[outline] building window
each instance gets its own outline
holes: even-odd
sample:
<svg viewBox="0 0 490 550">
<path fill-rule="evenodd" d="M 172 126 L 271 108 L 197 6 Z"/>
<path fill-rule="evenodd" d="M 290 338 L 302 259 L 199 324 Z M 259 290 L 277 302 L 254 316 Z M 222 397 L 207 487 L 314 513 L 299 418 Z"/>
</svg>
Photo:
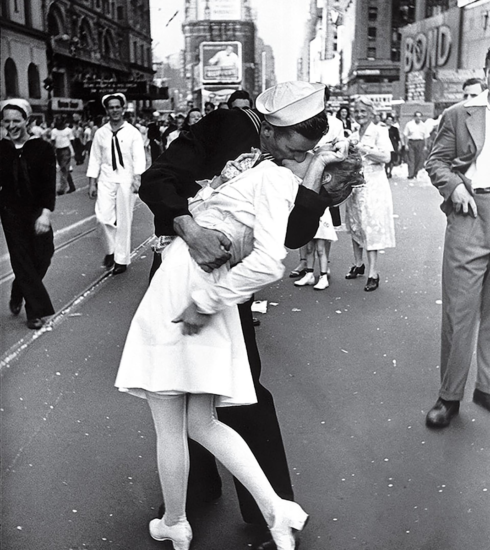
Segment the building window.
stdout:
<svg viewBox="0 0 490 550">
<path fill-rule="evenodd" d="M 109 32 L 106 32 L 104 37 L 103 46 L 103 52 L 105 56 L 109 57 L 113 57 L 113 43 L 112 38 Z"/>
<path fill-rule="evenodd" d="M 10 17 L 10 0 L 1 0 L 1 14 L 4 18 L 9 19 Z"/>
<path fill-rule="evenodd" d="M 28 67 L 28 92 L 30 98 L 39 99 L 41 98 L 41 94 L 40 77 L 38 67 L 34 63 L 30 63 Z"/>
<path fill-rule="evenodd" d="M 378 15 L 378 8 L 374 6 L 369 6 L 368 9 L 368 20 L 372 22 L 377 21 Z"/>
<path fill-rule="evenodd" d="M 64 73 L 56 71 L 52 73 L 53 83 L 53 88 L 52 92 L 54 97 L 66 97 L 65 90 L 65 77 Z"/>
<path fill-rule="evenodd" d="M 403 26 L 415 22 L 415 0 L 398 0 L 399 4 L 399 9 L 397 10 L 395 9 L 393 13 L 398 15 L 399 26 Z"/>
<path fill-rule="evenodd" d="M 122 6 L 118 6 L 117 9 L 117 17 L 118 21 L 122 21 L 124 18 L 124 10 Z"/>
<path fill-rule="evenodd" d="M 439 14 L 449 9 L 449 0 L 427 0 L 426 7 L 426 18 L 431 17 Z"/>
<path fill-rule="evenodd" d="M 33 23 L 32 20 L 32 9 L 31 0 L 24 0 L 25 26 L 32 28 Z"/>
<path fill-rule="evenodd" d="M 58 6 L 54 4 L 51 4 L 48 15 L 47 19 L 48 29 L 48 34 L 54 37 L 63 35 L 63 22 L 62 24 L 63 19 Z"/>
<path fill-rule="evenodd" d="M 84 17 L 80 25 L 79 35 L 80 47 L 83 48 L 90 48 L 93 43 L 92 31 L 90 25 Z"/>
<path fill-rule="evenodd" d="M 376 47 L 371 46 L 367 48 L 367 59 L 370 60 L 375 60 L 376 58 Z"/>
<path fill-rule="evenodd" d="M 367 32 L 369 42 L 375 42 L 377 37 L 377 28 L 375 27 L 368 27 L 368 34 Z"/>
<path fill-rule="evenodd" d="M 133 44 L 133 62 L 136 63 L 138 62 L 138 46 L 136 41 L 134 41 Z"/>
<path fill-rule="evenodd" d="M 144 45 L 140 45 L 140 64 L 143 65 L 145 64 L 145 56 Z"/>
<path fill-rule="evenodd" d="M 4 76 L 6 95 L 8 97 L 15 97 L 19 96 L 18 74 L 16 65 L 12 58 L 8 58 L 5 63 L 4 70 Z"/>
</svg>

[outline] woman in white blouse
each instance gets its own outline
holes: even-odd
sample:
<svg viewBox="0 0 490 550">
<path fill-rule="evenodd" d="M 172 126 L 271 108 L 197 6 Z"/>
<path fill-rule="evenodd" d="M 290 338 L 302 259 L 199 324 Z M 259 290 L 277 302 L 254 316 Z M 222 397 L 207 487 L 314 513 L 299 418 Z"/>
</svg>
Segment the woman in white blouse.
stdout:
<svg viewBox="0 0 490 550">
<path fill-rule="evenodd" d="M 351 135 L 350 139 L 356 143 L 363 159 L 363 167 L 366 186 L 354 189 L 346 204 L 346 226 L 351 235 L 354 255 L 354 264 L 346 275 L 346 279 L 353 279 L 365 273 L 365 266 L 363 262 L 363 250 L 367 251 L 367 272 L 368 278 L 364 290 L 369 292 L 377 289 L 380 281 L 378 269 L 378 251 L 386 248 L 395 247 L 395 234 L 393 216 L 393 206 L 391 190 L 385 171 L 385 163 L 389 162 L 391 158 L 392 145 L 386 127 L 374 124 L 374 105 L 368 97 L 360 96 L 355 102 L 353 113 L 356 121 L 359 125 L 359 129 Z"/>
</svg>

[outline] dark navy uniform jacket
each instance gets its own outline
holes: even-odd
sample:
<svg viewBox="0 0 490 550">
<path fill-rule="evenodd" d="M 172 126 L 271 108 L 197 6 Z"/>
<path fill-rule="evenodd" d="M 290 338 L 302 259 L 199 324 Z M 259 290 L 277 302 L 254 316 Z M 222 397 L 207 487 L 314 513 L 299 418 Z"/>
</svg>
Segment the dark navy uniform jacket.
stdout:
<svg viewBox="0 0 490 550">
<path fill-rule="evenodd" d="M 175 235 L 172 222 L 176 216 L 189 215 L 187 199 L 195 195 L 201 187 L 195 181 L 212 178 L 220 173 L 227 161 L 236 159 L 240 154 L 250 152 L 251 148 L 260 148 L 259 130 L 263 116 L 256 111 L 235 109 L 218 109 L 205 116 L 188 131 L 181 133 L 142 176 L 139 194 L 154 214 L 155 232 L 157 236 L 166 235 Z M 323 196 L 300 186 L 293 210 L 290 215 L 285 245 L 289 248 L 299 248 L 311 240 L 318 229 L 319 219 L 331 202 L 327 196 Z"/>
</svg>

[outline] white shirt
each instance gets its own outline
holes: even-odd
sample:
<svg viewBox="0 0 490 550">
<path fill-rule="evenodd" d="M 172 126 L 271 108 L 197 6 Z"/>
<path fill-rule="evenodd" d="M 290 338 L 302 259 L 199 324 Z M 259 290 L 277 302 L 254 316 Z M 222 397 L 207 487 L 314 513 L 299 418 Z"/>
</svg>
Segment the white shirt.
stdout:
<svg viewBox="0 0 490 550">
<path fill-rule="evenodd" d="M 471 180 L 473 189 L 490 187 L 490 110 L 488 102 L 488 91 L 485 91 L 476 97 L 468 100 L 465 104 L 465 106 L 485 106 L 485 139 L 482 150 L 470 166 L 465 175 Z"/>
<path fill-rule="evenodd" d="M 32 135 L 36 137 L 42 137 L 44 130 L 41 126 L 35 125 L 33 125 L 29 130 L 31 134 Z"/>
<path fill-rule="evenodd" d="M 284 243 L 289 215 L 293 207 L 300 181 L 288 168 L 276 166 L 272 161 L 265 160 L 253 169 L 245 171 L 215 190 L 210 187 L 205 188 L 189 201 L 189 209 L 197 223 L 204 227 L 217 230 L 225 234 L 231 240 L 232 268 L 219 282 L 206 290 L 197 290 L 192 293 L 192 299 L 198 306 L 200 312 L 212 314 L 228 306 L 245 302 L 256 291 L 281 278 L 284 272 L 282 261 L 287 255 Z"/>
<path fill-rule="evenodd" d="M 409 120 L 405 126 L 403 134 L 409 140 L 424 140 L 428 138 L 429 134 L 426 127 L 425 123 L 422 121 L 416 124 L 415 120 Z"/>
<path fill-rule="evenodd" d="M 52 128 L 50 138 L 54 141 L 55 149 L 70 147 L 71 145 L 71 141 L 74 140 L 74 135 L 72 129 L 67 127 L 62 130 L 56 128 Z"/>
<path fill-rule="evenodd" d="M 146 157 L 141 133 L 133 126 L 125 121 L 123 125 L 116 135 L 119 142 L 123 160 L 124 167 L 121 166 L 116 149 L 116 155 L 117 169 L 113 170 L 111 146 L 113 133 L 109 122 L 96 131 L 92 144 L 87 172 L 87 177 L 110 183 L 132 183 L 134 175 L 140 175 L 146 170 Z"/>
<path fill-rule="evenodd" d="M 358 129 L 352 133 L 349 139 L 355 142 L 357 141 L 366 146 L 375 149 L 383 153 L 389 153 L 393 150 L 393 146 L 389 137 L 388 127 L 377 125 L 371 122 L 367 127 L 361 139 Z M 380 162 L 363 155 L 363 167 L 374 166 L 378 166 L 384 164 Z"/>
</svg>

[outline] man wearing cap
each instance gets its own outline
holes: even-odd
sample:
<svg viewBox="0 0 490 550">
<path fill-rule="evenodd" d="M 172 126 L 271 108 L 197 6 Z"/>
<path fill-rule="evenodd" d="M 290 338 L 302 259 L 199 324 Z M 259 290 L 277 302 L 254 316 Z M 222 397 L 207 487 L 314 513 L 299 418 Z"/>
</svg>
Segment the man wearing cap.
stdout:
<svg viewBox="0 0 490 550">
<path fill-rule="evenodd" d="M 104 266 L 108 269 L 113 268 L 112 274 L 116 275 L 125 272 L 130 261 L 131 228 L 134 204 L 139 187 L 141 175 L 146 166 L 146 160 L 143 140 L 140 131 L 123 119 L 126 105 L 126 98 L 122 93 L 103 96 L 102 101 L 110 121 L 96 131 L 90 153 L 87 175 L 89 179 L 89 196 L 96 199 L 95 211 L 97 219 L 101 226 L 105 251 Z"/>
<path fill-rule="evenodd" d="M 40 329 L 43 325 L 46 317 L 54 313 L 52 302 L 43 281 L 54 253 L 53 233 L 50 217 L 55 206 L 56 190 L 56 158 L 52 145 L 38 137 L 30 136 L 28 132 L 28 122 L 32 112 L 30 104 L 25 99 L 13 98 L 2 102 L 1 107 L 2 125 L 7 133 L 6 139 L 0 139 L 0 215 L 14 275 L 9 305 L 12 315 L 18 315 L 25 301 L 28 329 Z"/>
<path fill-rule="evenodd" d="M 177 139 L 143 175 L 140 196 L 154 214 L 155 229 L 157 237 L 180 235 L 188 245 L 194 259 L 208 273 L 229 259 L 229 241 L 220 234 L 202 228 L 195 223 L 188 210 L 187 199 L 195 195 L 200 188 L 196 181 L 219 174 L 227 162 L 254 148 L 260 148 L 264 157 L 274 158 L 278 163 L 287 158 L 301 162 L 328 129 L 324 107 L 324 86 L 300 82 L 286 82 L 267 90 L 256 99 L 256 110 L 244 109 L 216 110 L 210 113 Z M 277 493 L 283 498 L 294 498 L 282 439 L 272 396 L 259 382 L 261 363 L 256 343 L 249 301 L 239 306 L 243 333 L 258 400 L 257 405 L 219 409 L 219 418 L 241 434 L 248 443 Z M 320 149 L 316 154 L 298 194 L 295 207 L 290 215 L 286 243 L 289 248 L 297 248 L 310 240 L 317 230 L 320 216 L 332 202 L 328 196 L 318 195 L 318 179 L 326 165 Z M 219 497 L 221 484 L 214 461 L 201 452 L 197 457 L 195 447 L 191 452 L 191 494 L 206 500 Z M 249 494 L 236 482 L 243 519 L 251 523 L 262 523 L 263 519 Z M 160 254 L 156 254 L 152 274 L 161 262 Z M 345 159 L 345 153 L 339 153 L 339 160 Z"/>
</svg>

